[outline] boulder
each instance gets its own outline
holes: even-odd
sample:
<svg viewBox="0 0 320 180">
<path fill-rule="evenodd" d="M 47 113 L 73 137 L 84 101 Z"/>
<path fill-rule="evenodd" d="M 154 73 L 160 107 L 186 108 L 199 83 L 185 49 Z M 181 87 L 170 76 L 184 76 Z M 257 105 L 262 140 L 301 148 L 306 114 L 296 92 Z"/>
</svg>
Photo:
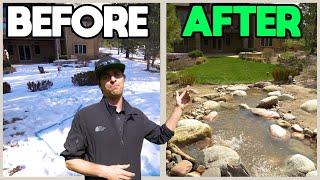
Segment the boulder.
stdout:
<svg viewBox="0 0 320 180">
<path fill-rule="evenodd" d="M 201 150 L 209 147 L 213 146 L 213 142 L 211 138 L 206 137 L 205 139 L 197 141 L 195 144 L 196 147 Z"/>
<path fill-rule="evenodd" d="M 306 177 L 315 176 L 317 176 L 317 171 L 315 170 L 313 171 L 311 171 L 306 174 Z"/>
<path fill-rule="evenodd" d="M 209 114 L 202 117 L 203 120 L 211 121 L 219 114 L 215 111 L 210 112 Z"/>
<path fill-rule="evenodd" d="M 229 91 L 233 91 L 240 90 L 245 91 L 249 89 L 247 85 L 233 85 L 235 86 L 230 86 L 225 89 Z"/>
<path fill-rule="evenodd" d="M 192 100 L 193 103 L 202 102 L 206 101 L 202 98 L 200 97 L 194 97 Z"/>
<path fill-rule="evenodd" d="M 308 137 L 313 137 L 313 131 L 309 130 L 311 129 L 305 128 L 303 130 L 303 134 L 304 134 Z"/>
<path fill-rule="evenodd" d="M 212 128 L 207 124 L 203 123 L 200 121 L 193 119 L 184 119 L 186 120 L 181 120 L 178 122 L 177 127 L 174 132 L 175 132 L 174 136 L 170 139 L 168 143 L 181 144 L 185 145 L 193 143 L 206 137 L 207 137 L 211 138 Z"/>
<path fill-rule="evenodd" d="M 240 109 L 250 110 L 251 108 L 246 104 L 241 104 L 239 105 Z"/>
<path fill-rule="evenodd" d="M 216 167 L 223 168 L 221 167 L 227 168 L 227 164 L 229 164 L 236 165 L 240 163 L 240 158 L 237 152 L 232 149 L 228 147 L 218 145 L 214 145 L 214 146 L 201 150 L 199 154 L 199 157 L 197 158 L 199 163 L 204 165 L 207 167 Z"/>
<path fill-rule="evenodd" d="M 204 108 L 210 110 L 219 110 L 220 108 L 220 104 L 219 103 L 215 101 L 210 100 L 205 102 L 204 101 L 203 106 Z"/>
<path fill-rule="evenodd" d="M 241 163 L 238 165 L 229 165 L 228 163 L 226 171 L 228 172 L 224 172 L 224 174 L 234 177 L 248 177 L 250 176 L 248 172 L 242 164 Z"/>
<path fill-rule="evenodd" d="M 167 163 L 166 166 L 166 170 L 169 171 L 174 167 L 175 163 L 174 161 Z"/>
<path fill-rule="evenodd" d="M 254 87 L 263 88 L 266 86 L 269 86 L 273 84 L 270 82 L 258 82 L 254 84 Z"/>
<path fill-rule="evenodd" d="M 317 110 L 317 99 L 312 99 L 314 100 L 309 100 L 304 103 L 300 106 L 301 109 L 307 112 L 316 112 Z"/>
<path fill-rule="evenodd" d="M 270 110 L 268 110 L 261 108 L 253 108 L 252 107 L 251 112 L 254 114 L 262 117 L 268 119 L 278 118 L 281 116 L 278 113 Z"/>
<path fill-rule="evenodd" d="M 178 163 L 182 161 L 182 159 L 181 155 L 180 155 L 173 153 L 172 154 L 172 160 L 176 163 Z"/>
<path fill-rule="evenodd" d="M 304 138 L 304 134 L 302 133 L 297 132 L 293 132 L 292 134 L 291 132 L 291 137 L 299 140 L 303 140 Z"/>
<path fill-rule="evenodd" d="M 208 93 L 210 94 L 205 94 L 201 96 L 201 98 L 205 98 L 209 100 L 211 100 L 215 98 L 220 97 L 220 93 Z"/>
<path fill-rule="evenodd" d="M 272 96 L 262 99 L 257 107 L 258 108 L 264 108 L 268 109 L 272 108 L 277 105 L 278 101 L 278 97 L 276 96 Z"/>
<path fill-rule="evenodd" d="M 204 171 L 206 170 L 205 166 L 197 164 L 194 166 L 195 168 L 194 167 L 195 171 L 199 172 L 200 173 L 206 172 Z"/>
<path fill-rule="evenodd" d="M 268 92 L 277 91 L 279 90 L 279 92 L 282 88 L 280 86 L 274 85 L 268 85 L 270 86 L 266 86 L 262 89 Z"/>
<path fill-rule="evenodd" d="M 286 120 L 294 120 L 297 118 L 295 116 L 289 113 L 287 113 L 283 115 L 283 118 Z"/>
<path fill-rule="evenodd" d="M 185 176 L 190 177 L 201 177 L 201 174 L 200 173 L 196 171 L 193 171 L 189 173 Z"/>
<path fill-rule="evenodd" d="M 287 128 L 291 126 L 292 125 L 288 122 L 284 120 L 278 120 L 277 122 L 277 126 L 278 125 L 282 127 Z"/>
<path fill-rule="evenodd" d="M 292 125 L 291 129 L 296 132 L 298 132 L 302 133 L 303 132 L 303 128 L 299 125 L 297 124 L 293 124 L 295 125 Z"/>
<path fill-rule="evenodd" d="M 310 159 L 300 154 L 296 154 L 292 156 L 285 162 L 285 170 L 288 176 L 295 176 L 293 177 L 300 176 L 304 176 L 309 172 L 316 170 L 315 165 Z"/>
<path fill-rule="evenodd" d="M 245 91 L 241 90 L 236 90 L 231 93 L 233 96 L 242 96 L 240 97 L 244 96 L 247 96 L 247 93 Z"/>
<path fill-rule="evenodd" d="M 172 168 L 171 169 L 170 174 L 174 176 L 184 176 L 192 170 L 192 164 L 191 162 L 186 160 L 183 160 L 177 164 Z"/>
<path fill-rule="evenodd" d="M 279 100 L 281 101 L 290 100 L 294 100 L 295 98 L 295 97 L 289 94 L 281 94 L 283 95 L 279 96 Z"/>
<path fill-rule="evenodd" d="M 204 177 L 221 177 L 221 172 L 219 167 L 211 167 L 207 169 L 202 175 Z"/>
<path fill-rule="evenodd" d="M 288 140 L 290 138 L 290 134 L 287 130 L 283 128 L 278 125 L 274 124 L 273 124 L 269 126 L 269 129 L 271 136 L 272 137 L 278 140 Z"/>
<path fill-rule="evenodd" d="M 170 150 L 166 150 L 166 159 L 170 161 L 171 161 L 172 157 L 172 154 Z"/>
<path fill-rule="evenodd" d="M 273 91 L 271 92 L 270 92 L 266 95 L 271 96 L 277 96 L 277 97 L 281 96 L 281 92 L 279 91 Z"/>
</svg>

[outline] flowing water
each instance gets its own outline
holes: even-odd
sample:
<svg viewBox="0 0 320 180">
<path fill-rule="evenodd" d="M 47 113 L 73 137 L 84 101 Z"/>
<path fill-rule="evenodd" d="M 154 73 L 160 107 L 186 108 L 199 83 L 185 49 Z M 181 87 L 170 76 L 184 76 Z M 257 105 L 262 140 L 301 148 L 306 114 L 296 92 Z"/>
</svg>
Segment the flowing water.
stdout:
<svg viewBox="0 0 320 180">
<path fill-rule="evenodd" d="M 269 126 L 276 122 L 273 120 L 266 120 L 251 113 L 246 110 L 239 110 L 238 104 L 245 103 L 251 107 L 255 107 L 261 99 L 267 97 L 267 94 L 260 90 L 252 89 L 247 92 L 248 96 L 242 97 L 236 97 L 228 103 L 235 105 L 234 108 L 223 110 L 218 112 L 218 115 L 214 121 L 209 123 L 213 130 L 213 139 L 216 143 L 226 145 L 238 152 L 242 162 L 250 174 L 250 176 L 284 176 L 281 168 L 284 164 L 285 160 L 290 156 L 298 153 L 304 155 L 316 163 L 316 144 L 310 145 L 309 140 L 300 141 L 295 139 L 291 139 L 285 142 L 272 139 L 269 132 Z M 183 148 L 186 152 L 196 156 L 199 150 L 195 149 L 195 145 L 191 145 Z"/>
</svg>

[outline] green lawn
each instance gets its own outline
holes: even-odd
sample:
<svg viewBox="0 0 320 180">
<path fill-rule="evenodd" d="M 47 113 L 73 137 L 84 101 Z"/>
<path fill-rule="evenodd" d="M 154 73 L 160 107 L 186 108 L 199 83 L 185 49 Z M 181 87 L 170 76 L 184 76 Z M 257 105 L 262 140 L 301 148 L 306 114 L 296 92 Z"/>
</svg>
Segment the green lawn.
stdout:
<svg viewBox="0 0 320 180">
<path fill-rule="evenodd" d="M 243 60 L 237 58 L 225 57 L 220 57 L 218 58 L 208 58 L 208 61 L 205 63 L 200 65 L 196 65 L 187 68 L 177 73 L 185 73 L 193 75 L 196 79 L 196 83 L 205 84 L 227 84 L 246 83 L 250 83 L 257 82 L 263 80 L 273 80 L 272 74 L 272 70 L 276 65 L 255 62 Z M 170 73 L 168 75 L 170 78 Z M 269 75 L 266 73 L 269 72 Z"/>
</svg>

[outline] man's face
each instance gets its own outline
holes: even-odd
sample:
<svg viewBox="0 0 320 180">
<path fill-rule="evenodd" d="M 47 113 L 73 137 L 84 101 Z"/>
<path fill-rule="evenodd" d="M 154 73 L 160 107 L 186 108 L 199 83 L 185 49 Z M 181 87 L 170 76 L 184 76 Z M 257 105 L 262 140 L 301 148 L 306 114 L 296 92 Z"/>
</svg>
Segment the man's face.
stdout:
<svg viewBox="0 0 320 180">
<path fill-rule="evenodd" d="M 122 96 L 124 85 L 125 77 L 123 73 L 120 70 L 116 69 L 110 69 L 108 70 L 107 70 L 102 74 L 100 79 L 100 83 L 103 93 L 106 97 L 113 98 L 118 98 Z"/>
</svg>

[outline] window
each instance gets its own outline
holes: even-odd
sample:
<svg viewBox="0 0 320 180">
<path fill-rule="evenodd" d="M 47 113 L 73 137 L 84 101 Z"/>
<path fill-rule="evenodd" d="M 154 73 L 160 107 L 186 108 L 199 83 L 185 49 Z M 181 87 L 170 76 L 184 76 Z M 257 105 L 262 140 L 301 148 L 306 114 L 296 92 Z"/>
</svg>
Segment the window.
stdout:
<svg viewBox="0 0 320 180">
<path fill-rule="evenodd" d="M 86 45 L 76 45 L 75 44 L 74 49 L 75 54 L 86 54 L 86 49 L 87 51 Z"/>
<path fill-rule="evenodd" d="M 78 54 L 78 45 L 76 45 L 75 44 L 74 49 L 75 54 Z"/>
<path fill-rule="evenodd" d="M 40 54 L 40 49 L 39 45 L 35 45 L 35 54 Z"/>
<path fill-rule="evenodd" d="M 268 46 L 266 47 L 271 46 L 272 46 L 272 39 L 270 38 L 262 38 L 260 39 L 261 45 L 262 46 Z"/>
</svg>

